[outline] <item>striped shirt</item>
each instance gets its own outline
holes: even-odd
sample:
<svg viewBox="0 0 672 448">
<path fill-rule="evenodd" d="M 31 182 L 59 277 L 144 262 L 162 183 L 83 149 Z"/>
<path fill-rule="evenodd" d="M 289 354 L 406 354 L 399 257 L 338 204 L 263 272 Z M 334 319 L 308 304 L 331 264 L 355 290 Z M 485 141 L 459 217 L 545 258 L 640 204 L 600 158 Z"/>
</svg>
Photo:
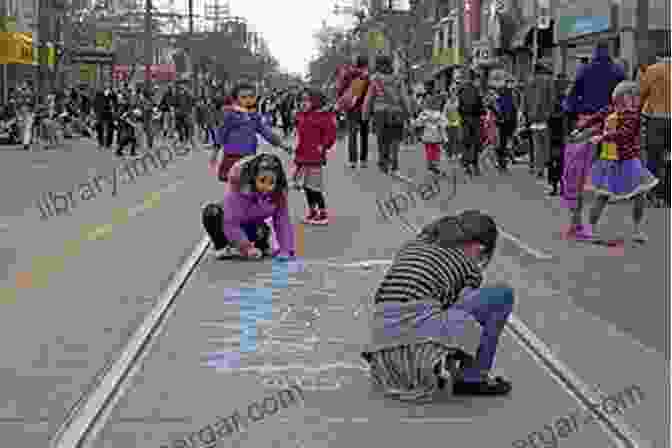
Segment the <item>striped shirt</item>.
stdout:
<svg viewBox="0 0 672 448">
<path fill-rule="evenodd" d="M 374 297 L 374 303 L 391 301 L 408 302 L 434 299 L 440 301 L 443 306 L 450 306 L 459 298 L 459 294 L 466 287 L 479 288 L 483 280 L 482 273 L 478 266 L 458 249 L 445 249 L 433 244 L 420 241 L 412 241 L 401 248 L 387 272 Z"/>
</svg>

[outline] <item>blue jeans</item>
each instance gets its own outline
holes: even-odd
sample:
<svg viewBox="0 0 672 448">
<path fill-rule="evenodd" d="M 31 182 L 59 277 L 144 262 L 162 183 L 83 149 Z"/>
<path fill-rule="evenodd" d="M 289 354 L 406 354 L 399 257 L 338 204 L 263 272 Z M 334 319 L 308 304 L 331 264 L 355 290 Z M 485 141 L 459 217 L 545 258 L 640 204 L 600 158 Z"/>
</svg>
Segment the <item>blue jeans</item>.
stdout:
<svg viewBox="0 0 672 448">
<path fill-rule="evenodd" d="M 509 316 L 513 309 L 514 297 L 512 288 L 503 286 L 475 289 L 467 292 L 462 300 L 456 303 L 453 308 L 464 311 L 478 321 L 482 328 L 482 332 L 474 366 L 464 370 L 464 382 L 482 382 L 482 373 L 490 371 L 494 363 L 495 354 L 501 333 Z"/>
</svg>

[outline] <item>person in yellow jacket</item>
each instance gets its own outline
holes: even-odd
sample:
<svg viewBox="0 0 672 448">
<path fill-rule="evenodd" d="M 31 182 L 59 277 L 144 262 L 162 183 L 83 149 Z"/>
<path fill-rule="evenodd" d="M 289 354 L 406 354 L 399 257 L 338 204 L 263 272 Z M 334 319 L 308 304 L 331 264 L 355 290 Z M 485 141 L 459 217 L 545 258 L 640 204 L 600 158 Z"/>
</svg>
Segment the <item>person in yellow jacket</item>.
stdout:
<svg viewBox="0 0 672 448">
<path fill-rule="evenodd" d="M 446 147 L 447 156 L 451 160 L 462 155 L 461 146 L 462 139 L 461 135 L 462 123 L 462 119 L 458 109 L 459 109 L 459 99 L 457 91 L 457 85 L 454 84 L 450 86 L 448 97 L 444 105 L 443 114 L 446 118 L 448 122 L 446 136 L 447 136 Z"/>
<path fill-rule="evenodd" d="M 670 135 L 672 117 L 670 99 L 670 86 L 672 82 L 672 68 L 670 55 L 660 58 L 659 62 L 648 67 L 640 76 L 639 83 L 642 108 L 642 147 L 646 153 L 647 167 L 654 175 L 662 181 L 652 192 L 653 201 L 657 206 L 670 205 L 669 169 L 666 168 L 669 163 L 670 148 L 672 144 Z"/>
</svg>

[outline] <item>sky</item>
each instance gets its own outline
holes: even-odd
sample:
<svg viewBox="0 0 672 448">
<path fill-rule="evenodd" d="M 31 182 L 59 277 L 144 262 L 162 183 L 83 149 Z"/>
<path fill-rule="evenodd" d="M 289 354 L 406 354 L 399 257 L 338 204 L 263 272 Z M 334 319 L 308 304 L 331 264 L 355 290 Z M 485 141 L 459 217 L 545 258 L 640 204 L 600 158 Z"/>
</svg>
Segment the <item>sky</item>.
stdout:
<svg viewBox="0 0 672 448">
<path fill-rule="evenodd" d="M 322 21 L 327 20 L 328 25 L 345 24 L 348 18 L 332 15 L 335 0 L 230 0 L 231 15 L 245 17 L 250 25 L 254 25 L 254 30 L 261 33 L 268 44 L 271 54 L 279 61 L 281 68 L 291 73 L 305 74 L 309 61 L 316 51 L 316 45 L 313 34 L 321 28 Z"/>
</svg>

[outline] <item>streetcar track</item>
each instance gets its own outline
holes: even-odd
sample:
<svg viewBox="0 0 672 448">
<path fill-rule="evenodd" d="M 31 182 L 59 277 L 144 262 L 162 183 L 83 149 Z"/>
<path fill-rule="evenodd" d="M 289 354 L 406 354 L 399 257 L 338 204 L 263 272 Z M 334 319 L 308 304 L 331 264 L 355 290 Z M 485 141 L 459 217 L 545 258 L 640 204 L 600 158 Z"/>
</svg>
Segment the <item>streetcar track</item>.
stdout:
<svg viewBox="0 0 672 448">
<path fill-rule="evenodd" d="M 81 448 L 92 442 L 101 429 L 131 380 L 138 372 L 143 360 L 148 354 L 153 344 L 158 338 L 174 308 L 175 301 L 210 246 L 209 238 L 204 236 L 190 255 L 172 278 L 169 285 L 159 297 L 155 306 L 149 313 L 128 343 L 119 358 L 103 367 L 100 373 L 101 378 L 96 388 L 82 397 L 68 413 L 65 420 L 50 440 L 52 448 Z"/>
</svg>

